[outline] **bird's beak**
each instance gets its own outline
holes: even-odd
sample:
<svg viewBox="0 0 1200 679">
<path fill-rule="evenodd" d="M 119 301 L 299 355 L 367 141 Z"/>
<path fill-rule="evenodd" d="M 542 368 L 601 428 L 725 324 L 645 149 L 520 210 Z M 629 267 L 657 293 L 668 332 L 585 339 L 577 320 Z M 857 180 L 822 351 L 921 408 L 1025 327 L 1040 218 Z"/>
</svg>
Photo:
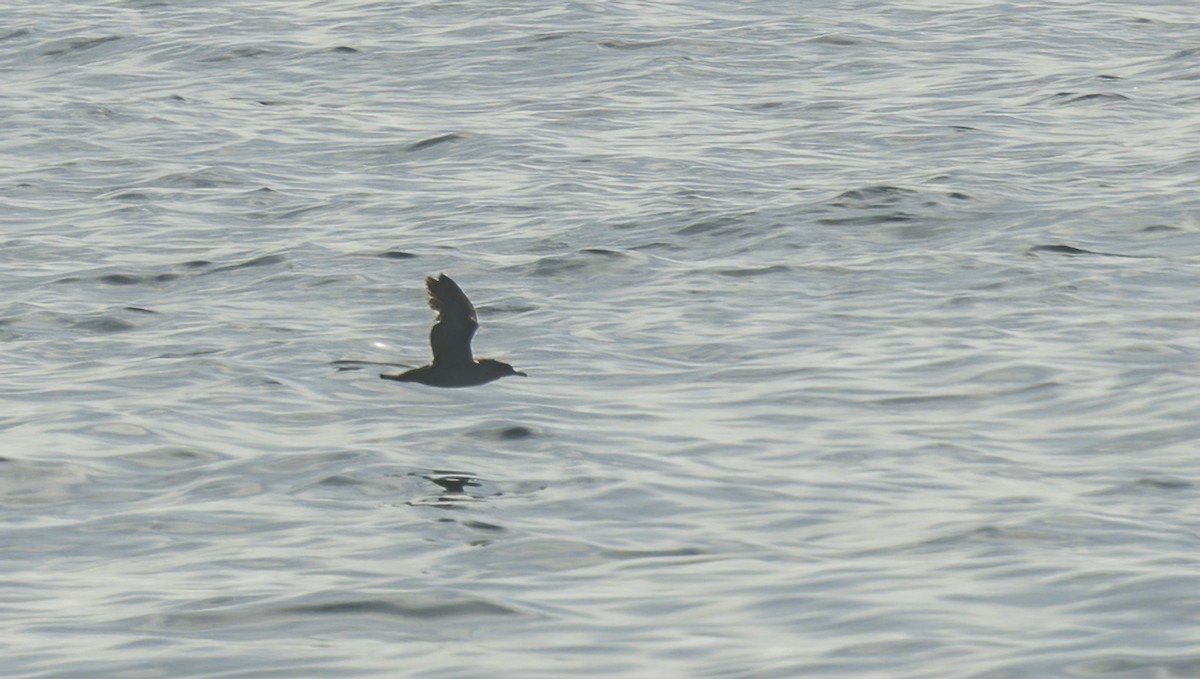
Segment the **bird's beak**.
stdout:
<svg viewBox="0 0 1200 679">
<path fill-rule="evenodd" d="M 514 371 L 515 374 L 521 376 L 528 376 L 525 372 L 519 371 Z"/>
</svg>

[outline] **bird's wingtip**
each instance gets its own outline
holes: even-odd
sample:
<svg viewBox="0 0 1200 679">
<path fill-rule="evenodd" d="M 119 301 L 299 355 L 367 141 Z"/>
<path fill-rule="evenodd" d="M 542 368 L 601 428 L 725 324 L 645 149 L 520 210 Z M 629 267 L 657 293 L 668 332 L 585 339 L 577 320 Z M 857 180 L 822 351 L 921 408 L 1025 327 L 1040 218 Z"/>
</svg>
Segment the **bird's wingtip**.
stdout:
<svg viewBox="0 0 1200 679">
<path fill-rule="evenodd" d="M 433 286 L 441 286 L 452 285 L 456 287 L 458 285 L 449 276 L 444 273 L 439 273 L 436 277 L 432 276 L 426 276 L 425 279 L 426 287 L 432 289 Z"/>
</svg>

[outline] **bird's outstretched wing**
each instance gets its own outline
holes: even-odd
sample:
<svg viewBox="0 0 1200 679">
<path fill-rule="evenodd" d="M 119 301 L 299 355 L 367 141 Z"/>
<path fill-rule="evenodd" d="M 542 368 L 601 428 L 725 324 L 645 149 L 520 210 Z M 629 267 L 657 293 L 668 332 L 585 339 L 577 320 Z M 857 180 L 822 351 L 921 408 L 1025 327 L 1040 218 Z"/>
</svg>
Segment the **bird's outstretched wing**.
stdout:
<svg viewBox="0 0 1200 679">
<path fill-rule="evenodd" d="M 430 337 L 434 364 L 441 366 L 449 366 L 472 363 L 473 359 L 471 347 L 471 340 L 478 326 L 474 307 L 458 285 L 444 273 L 437 278 L 426 277 L 425 281 L 428 295 L 428 302 L 431 308 L 438 312 L 438 317 L 431 330 Z"/>
</svg>

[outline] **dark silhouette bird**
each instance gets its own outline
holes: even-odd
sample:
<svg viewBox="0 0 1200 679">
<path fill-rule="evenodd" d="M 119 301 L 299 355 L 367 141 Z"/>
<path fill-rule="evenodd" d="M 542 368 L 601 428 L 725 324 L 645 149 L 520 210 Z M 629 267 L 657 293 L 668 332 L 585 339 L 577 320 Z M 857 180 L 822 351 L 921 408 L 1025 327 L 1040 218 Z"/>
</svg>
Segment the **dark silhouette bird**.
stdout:
<svg viewBox="0 0 1200 679">
<path fill-rule="evenodd" d="M 425 277 L 429 306 L 439 314 L 429 334 L 433 357 L 431 364 L 396 374 L 382 374 L 380 378 L 405 382 L 413 382 L 438 387 L 466 387 L 480 385 L 511 375 L 527 376 L 525 372 L 515 370 L 510 364 L 492 359 L 475 359 L 471 349 L 471 340 L 478 327 L 475 309 L 460 287 L 448 276 L 442 274 L 437 278 Z"/>
</svg>

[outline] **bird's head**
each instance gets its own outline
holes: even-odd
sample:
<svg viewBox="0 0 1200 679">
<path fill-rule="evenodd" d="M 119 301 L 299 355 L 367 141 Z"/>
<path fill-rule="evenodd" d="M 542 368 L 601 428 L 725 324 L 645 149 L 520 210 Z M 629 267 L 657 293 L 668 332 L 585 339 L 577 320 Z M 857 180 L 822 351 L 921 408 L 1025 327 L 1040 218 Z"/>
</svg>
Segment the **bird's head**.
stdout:
<svg viewBox="0 0 1200 679">
<path fill-rule="evenodd" d="M 478 359 L 477 364 L 486 371 L 489 376 L 493 379 L 514 375 L 523 376 L 527 376 L 525 372 L 519 371 L 509 364 L 504 362 L 493 359 Z"/>
</svg>

